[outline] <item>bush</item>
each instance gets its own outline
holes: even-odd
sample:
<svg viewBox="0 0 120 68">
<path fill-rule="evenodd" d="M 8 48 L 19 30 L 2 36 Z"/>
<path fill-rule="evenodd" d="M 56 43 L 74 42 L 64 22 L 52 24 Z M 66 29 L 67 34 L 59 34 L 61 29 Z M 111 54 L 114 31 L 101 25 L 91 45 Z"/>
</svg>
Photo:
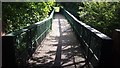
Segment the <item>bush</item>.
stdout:
<svg viewBox="0 0 120 68">
<path fill-rule="evenodd" d="M 80 19 L 84 21 L 84 23 L 88 23 L 87 24 L 92 26 L 102 32 L 106 34 L 111 37 L 112 37 L 112 33 L 114 29 L 119 28 L 120 28 L 120 2 L 84 2 L 83 5 L 84 3 L 84 7 L 80 8 L 83 10 L 81 11 L 79 11 L 79 15 Z"/>
<path fill-rule="evenodd" d="M 3 11 L 2 16 L 2 31 L 6 33 L 12 32 L 23 28 L 37 22 L 42 20 L 47 17 L 48 17 L 49 13 L 52 9 L 51 7 L 55 5 L 55 3 L 53 2 L 3 2 L 2 5 L 2 13 Z"/>
</svg>

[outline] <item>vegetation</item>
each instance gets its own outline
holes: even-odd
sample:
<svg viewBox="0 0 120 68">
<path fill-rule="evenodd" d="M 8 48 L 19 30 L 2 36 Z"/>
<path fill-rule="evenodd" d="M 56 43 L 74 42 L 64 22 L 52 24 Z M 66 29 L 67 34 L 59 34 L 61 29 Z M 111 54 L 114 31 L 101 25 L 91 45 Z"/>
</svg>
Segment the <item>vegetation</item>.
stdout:
<svg viewBox="0 0 120 68">
<path fill-rule="evenodd" d="M 112 33 L 114 29 L 119 28 L 120 28 L 120 2 L 83 2 L 84 6 L 84 7 L 79 6 L 80 10 L 82 9 L 83 10 L 78 12 L 79 14 L 80 19 L 85 23 L 86 23 L 92 26 L 102 32 L 106 34 L 111 37 L 112 37 Z"/>
<path fill-rule="evenodd" d="M 58 3 L 60 4 L 67 10 L 79 19 L 85 23 L 93 27 L 94 28 L 95 28 L 103 33 L 104 33 L 109 36 L 112 37 L 112 36 L 114 29 L 120 28 L 120 2 L 78 2 L 80 3 L 76 2 L 72 3 L 74 2 L 69 2 L 65 3 L 67 2 L 61 2 L 63 3 Z"/>
<path fill-rule="evenodd" d="M 77 13 L 79 10 L 79 6 L 83 6 L 83 3 L 81 2 L 59 2 L 61 3 L 57 3 L 59 4 L 65 8 L 67 10 L 74 15 L 74 16 L 79 17 L 78 13 Z"/>
<path fill-rule="evenodd" d="M 114 29 L 119 28 L 120 28 L 120 2 L 79 2 L 81 3 L 75 2 L 60 2 L 56 4 L 56 5 L 60 6 L 61 5 L 75 16 L 85 23 L 89 25 L 106 34 L 111 37 L 112 37 L 112 33 Z M 47 17 L 52 9 L 53 6 L 55 6 L 55 2 L 39 2 L 41 3 L 35 2 L 19 2 L 13 3 L 11 2 L 9 3 L 5 2 L 7 3 L 2 3 L 2 9 L 3 15 L 2 13 L 3 21 L 2 19 L 3 27 L 3 32 L 7 33 L 15 31 L 23 28 L 30 25 L 31 24 L 35 23 L 42 20 Z"/>
<path fill-rule="evenodd" d="M 3 2 L 2 5 L 2 19 L 3 17 L 2 22 L 2 31 L 6 33 L 12 32 L 23 28 L 30 25 L 31 24 L 35 23 L 42 20 L 47 17 L 48 17 L 49 14 L 52 9 L 53 6 L 55 6 L 55 3 L 53 2 Z"/>
</svg>

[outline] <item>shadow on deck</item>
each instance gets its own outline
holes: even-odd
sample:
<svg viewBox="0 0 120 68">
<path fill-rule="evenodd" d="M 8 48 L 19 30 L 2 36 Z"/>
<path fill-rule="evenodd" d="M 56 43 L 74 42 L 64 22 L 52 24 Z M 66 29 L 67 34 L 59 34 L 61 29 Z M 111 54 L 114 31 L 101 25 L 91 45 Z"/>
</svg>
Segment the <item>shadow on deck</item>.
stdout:
<svg viewBox="0 0 120 68">
<path fill-rule="evenodd" d="M 46 37 L 36 50 L 32 57 L 32 58 L 29 59 L 29 64 L 31 68 L 36 68 L 40 67 L 44 68 L 48 67 L 49 68 L 76 68 L 81 67 L 79 66 L 86 64 L 84 63 L 80 63 L 85 60 L 85 59 L 82 53 L 82 49 L 79 47 L 81 46 L 74 33 L 72 30 L 72 29 L 68 22 L 63 15 L 57 13 L 54 17 L 52 26 L 52 30 Z"/>
</svg>

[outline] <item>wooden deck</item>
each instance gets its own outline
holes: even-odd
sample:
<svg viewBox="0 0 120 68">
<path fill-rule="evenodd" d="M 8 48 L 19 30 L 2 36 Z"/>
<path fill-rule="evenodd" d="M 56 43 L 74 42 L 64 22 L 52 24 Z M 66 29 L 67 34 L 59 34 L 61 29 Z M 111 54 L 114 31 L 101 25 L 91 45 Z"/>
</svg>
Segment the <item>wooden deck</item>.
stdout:
<svg viewBox="0 0 120 68">
<path fill-rule="evenodd" d="M 80 62 L 85 60 L 85 59 L 82 54 L 79 41 L 77 40 L 75 35 L 71 28 L 70 24 L 68 22 L 63 15 L 59 14 L 55 14 L 55 16 L 53 20 L 52 28 L 52 32 L 51 30 L 50 32 L 42 42 L 40 46 L 39 44 L 39 46 L 33 55 L 33 56 L 30 60 L 29 58 L 29 62 L 32 68 L 33 67 L 43 67 L 43 68 L 48 66 L 49 68 L 55 66 L 65 68 L 77 68 L 84 64 L 85 63 L 78 63 Z"/>
</svg>

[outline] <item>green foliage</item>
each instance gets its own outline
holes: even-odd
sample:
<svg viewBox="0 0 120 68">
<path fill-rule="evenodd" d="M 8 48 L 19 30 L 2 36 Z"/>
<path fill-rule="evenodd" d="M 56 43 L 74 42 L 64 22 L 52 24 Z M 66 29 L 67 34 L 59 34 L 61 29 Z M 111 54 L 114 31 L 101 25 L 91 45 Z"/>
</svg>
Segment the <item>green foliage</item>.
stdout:
<svg viewBox="0 0 120 68">
<path fill-rule="evenodd" d="M 77 13 L 79 10 L 79 6 L 83 6 L 82 2 L 78 3 L 80 2 L 59 2 L 61 3 L 57 3 L 63 6 L 64 8 L 75 16 L 78 17 L 78 13 Z"/>
<path fill-rule="evenodd" d="M 47 18 L 49 14 L 52 9 L 52 5 L 53 6 L 56 4 L 53 2 L 3 2 L 2 5 L 2 18 L 3 18 L 2 20 L 3 32 L 7 33 L 15 31 L 23 28 L 30 25 L 31 24 L 33 24 L 46 18 L 46 16 Z"/>
<path fill-rule="evenodd" d="M 90 25 L 104 33 L 111 37 L 112 37 L 112 31 L 117 28 L 120 28 L 120 2 L 84 2 L 83 5 L 84 3 L 84 7 L 80 8 L 83 10 L 79 12 L 79 16 L 80 15 L 79 17 L 82 18 L 80 19 L 84 21 L 84 23 L 86 23 Z"/>
</svg>

